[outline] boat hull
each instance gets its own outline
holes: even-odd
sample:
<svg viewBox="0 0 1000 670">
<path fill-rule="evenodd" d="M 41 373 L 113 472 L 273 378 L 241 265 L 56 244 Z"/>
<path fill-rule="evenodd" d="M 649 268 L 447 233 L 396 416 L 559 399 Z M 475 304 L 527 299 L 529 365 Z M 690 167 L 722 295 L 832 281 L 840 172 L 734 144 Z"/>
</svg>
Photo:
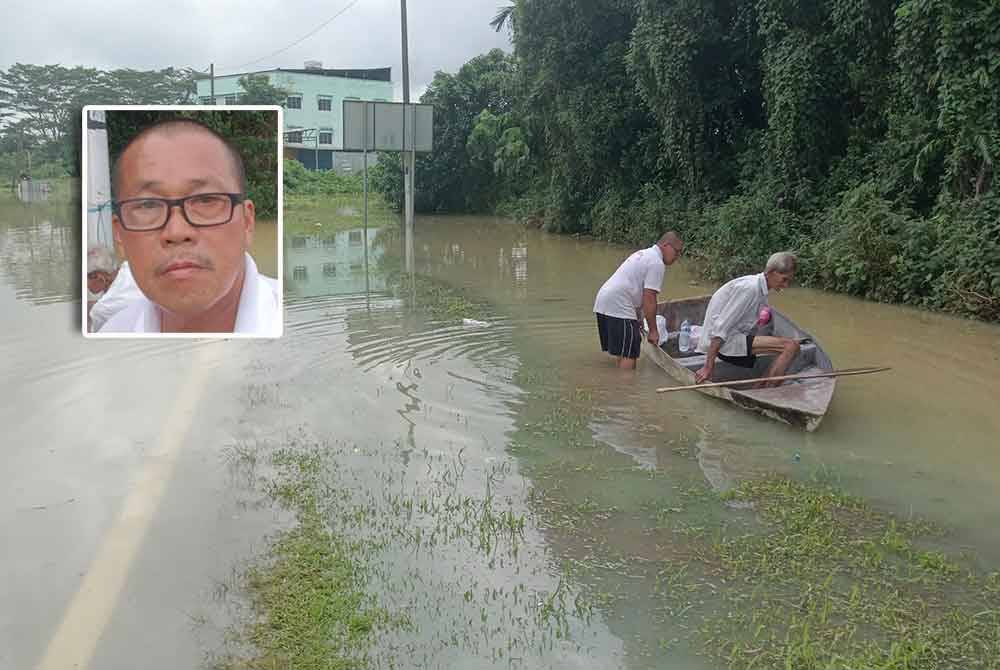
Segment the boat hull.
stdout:
<svg viewBox="0 0 1000 670">
<path fill-rule="evenodd" d="M 741 408 L 811 432 L 817 429 L 826 413 L 836 386 L 836 378 L 824 378 L 789 382 L 775 388 L 759 389 L 734 389 L 722 387 L 699 389 L 699 393 L 721 399 Z M 704 355 L 695 353 L 682 353 L 678 350 L 676 335 L 681 323 L 686 319 L 695 324 L 702 324 L 710 296 L 699 297 L 658 303 L 657 312 L 666 319 L 670 338 L 661 348 L 646 341 L 644 345 L 648 357 L 670 377 L 683 385 L 695 384 L 695 372 L 704 365 Z M 827 354 L 813 336 L 800 328 L 786 316 L 772 306 L 772 321 L 758 334 L 792 338 L 800 341 L 807 340 L 801 347 L 800 354 L 789 367 L 786 374 L 813 373 L 832 370 L 833 366 Z M 773 357 L 759 356 L 754 369 L 738 367 L 721 360 L 716 361 L 714 381 L 729 381 L 763 376 Z"/>
</svg>

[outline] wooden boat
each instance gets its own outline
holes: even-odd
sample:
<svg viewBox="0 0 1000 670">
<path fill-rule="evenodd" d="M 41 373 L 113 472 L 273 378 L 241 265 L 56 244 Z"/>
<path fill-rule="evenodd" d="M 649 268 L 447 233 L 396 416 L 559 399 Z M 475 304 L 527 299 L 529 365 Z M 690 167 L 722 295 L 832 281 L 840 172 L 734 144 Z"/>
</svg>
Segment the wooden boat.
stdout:
<svg viewBox="0 0 1000 670">
<path fill-rule="evenodd" d="M 836 383 L 835 377 L 786 382 L 776 388 L 754 389 L 747 387 L 698 389 L 700 393 L 723 399 L 741 407 L 811 432 L 819 426 L 832 399 Z M 695 384 L 695 372 L 704 365 L 705 356 L 692 350 L 682 354 L 678 348 L 678 333 L 681 323 L 686 319 L 693 324 L 702 324 L 711 295 L 658 303 L 657 313 L 665 317 L 669 334 L 668 340 L 658 347 L 644 340 L 647 355 L 672 378 L 684 385 Z M 772 307 L 772 319 L 758 334 L 808 340 L 801 344 L 800 352 L 785 374 L 809 373 L 833 370 L 833 366 L 828 356 L 813 336 L 800 328 L 778 310 Z M 773 356 L 758 356 L 753 369 L 736 366 L 719 359 L 715 363 L 713 382 L 761 377 L 773 361 Z"/>
</svg>

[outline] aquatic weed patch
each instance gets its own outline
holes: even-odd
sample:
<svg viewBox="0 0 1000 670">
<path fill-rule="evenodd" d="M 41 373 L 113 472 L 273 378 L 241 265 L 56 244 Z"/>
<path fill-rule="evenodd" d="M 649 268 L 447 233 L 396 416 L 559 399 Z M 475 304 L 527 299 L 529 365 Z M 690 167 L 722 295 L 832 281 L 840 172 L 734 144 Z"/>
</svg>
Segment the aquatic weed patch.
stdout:
<svg viewBox="0 0 1000 670">
<path fill-rule="evenodd" d="M 680 580 L 704 594 L 707 580 L 722 596 L 704 611 L 700 634 L 706 652 L 734 668 L 904 668 L 911 670 L 938 668 L 1000 668 L 1000 592 L 997 573 L 982 573 L 943 552 L 924 546 L 942 531 L 924 522 L 902 522 L 832 488 L 799 483 L 779 477 L 747 482 L 724 496 L 722 502 L 751 504 L 754 512 L 740 532 L 728 532 L 708 543 L 700 554 L 701 581 Z"/>
<path fill-rule="evenodd" d="M 480 320 L 486 319 L 492 312 L 488 303 L 471 295 L 468 291 L 453 286 L 441 280 L 421 274 L 414 274 L 412 278 L 399 271 L 385 272 L 386 282 L 391 291 L 403 300 L 406 307 L 436 320 L 447 321 L 458 321 L 464 318 Z"/>
<path fill-rule="evenodd" d="M 392 623 L 386 611 L 378 606 L 366 590 L 368 576 L 363 560 L 365 549 L 361 543 L 347 541 L 331 529 L 322 512 L 323 504 L 333 498 L 331 489 L 323 484 L 324 461 L 316 449 L 297 445 L 272 452 L 267 461 L 273 472 L 260 478 L 261 489 L 270 498 L 295 514 L 295 526 L 276 535 L 265 554 L 239 576 L 237 581 L 253 613 L 253 617 L 228 631 L 230 650 L 211 665 L 218 670 L 268 670 L 272 668 L 294 668 L 298 670 L 336 670 L 367 667 L 367 650 L 375 627 Z M 243 464 L 255 470 L 262 457 L 260 450 L 237 446 L 227 456 L 234 468 Z"/>
</svg>

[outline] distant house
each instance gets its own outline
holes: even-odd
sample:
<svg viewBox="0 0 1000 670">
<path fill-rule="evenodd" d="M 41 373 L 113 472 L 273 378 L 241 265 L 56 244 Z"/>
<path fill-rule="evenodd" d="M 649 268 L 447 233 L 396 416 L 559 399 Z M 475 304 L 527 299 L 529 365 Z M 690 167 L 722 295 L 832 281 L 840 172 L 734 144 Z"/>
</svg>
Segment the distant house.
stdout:
<svg viewBox="0 0 1000 670">
<path fill-rule="evenodd" d="M 214 102 L 211 95 L 212 87 L 210 78 L 197 79 L 197 94 L 200 105 L 239 105 L 242 91 L 238 82 L 241 76 L 266 74 L 271 84 L 290 92 L 285 101 L 284 123 L 286 156 L 297 158 L 306 168 L 347 172 L 360 170 L 361 155 L 340 152 L 343 146 L 343 100 L 354 99 L 390 101 L 394 95 L 390 68 L 356 69 L 325 69 L 319 61 L 306 61 L 303 69 L 275 69 L 216 76 L 214 82 Z"/>
</svg>

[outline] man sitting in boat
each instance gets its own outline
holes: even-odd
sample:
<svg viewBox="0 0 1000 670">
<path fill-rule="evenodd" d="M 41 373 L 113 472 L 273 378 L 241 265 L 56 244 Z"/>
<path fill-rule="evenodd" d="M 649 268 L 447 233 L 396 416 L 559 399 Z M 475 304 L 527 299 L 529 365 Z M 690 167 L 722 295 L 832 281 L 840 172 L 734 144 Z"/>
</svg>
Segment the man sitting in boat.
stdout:
<svg viewBox="0 0 1000 670">
<path fill-rule="evenodd" d="M 800 347 L 798 341 L 790 338 L 756 335 L 762 307 L 768 304 L 768 292 L 786 289 L 793 279 L 797 262 L 796 256 L 790 252 L 777 252 L 768 259 L 763 273 L 740 277 L 727 282 L 714 293 L 708 305 L 700 337 L 696 346 L 697 351 L 705 354 L 705 364 L 695 375 L 697 383 L 711 381 L 717 358 L 741 367 L 753 368 L 757 355 L 777 355 L 758 387 L 780 386 L 781 381 L 765 381 L 769 377 L 782 376 L 798 354 Z"/>
<path fill-rule="evenodd" d="M 659 336 L 656 323 L 656 311 L 657 297 L 663 282 L 665 267 L 676 261 L 683 251 L 683 242 L 675 232 L 671 231 L 665 233 L 654 246 L 637 251 L 628 257 L 602 286 L 597 294 L 594 307 L 602 350 L 617 358 L 618 367 L 625 369 L 634 369 L 639 355 L 641 339 L 640 309 L 647 322 L 649 342 L 659 345 Z"/>
</svg>

